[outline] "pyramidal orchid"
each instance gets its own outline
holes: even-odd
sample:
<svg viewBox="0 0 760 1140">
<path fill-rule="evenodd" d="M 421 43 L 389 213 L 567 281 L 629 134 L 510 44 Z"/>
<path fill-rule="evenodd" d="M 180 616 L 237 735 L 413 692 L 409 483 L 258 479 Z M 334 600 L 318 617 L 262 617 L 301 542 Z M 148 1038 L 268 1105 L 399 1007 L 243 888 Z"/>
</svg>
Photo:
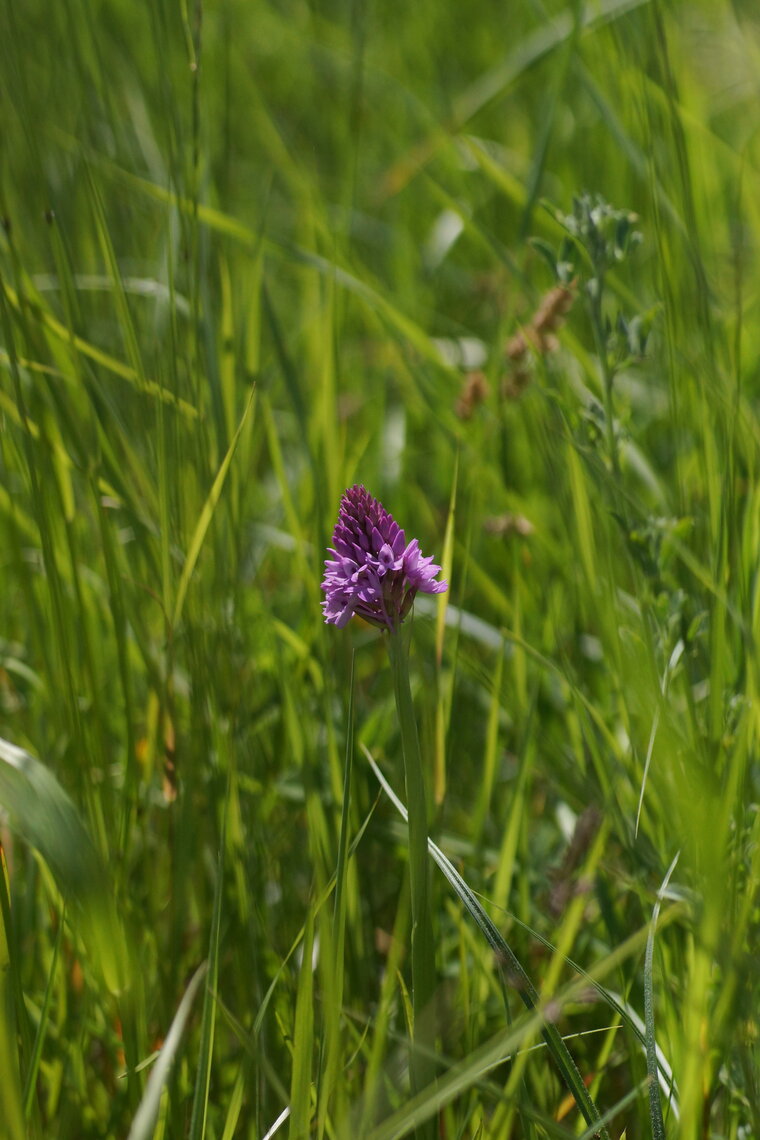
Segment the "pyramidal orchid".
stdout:
<svg viewBox="0 0 760 1140">
<path fill-rule="evenodd" d="M 421 1091 L 435 1081 L 435 1030 L 432 1005 L 436 985 L 434 932 L 429 895 L 428 835 L 425 781 L 409 676 L 408 641 L 401 628 L 417 593 L 439 594 L 447 591 L 447 583 L 436 580 L 441 568 L 422 554 L 416 538 L 407 543 L 404 532 L 390 514 L 363 486 L 355 485 L 344 492 L 325 567 L 323 612 L 326 622 L 343 628 L 354 614 L 386 631 L 403 755 L 407 802 L 412 935 L 411 956 L 413 1021 L 410 1066 L 413 1092 Z M 418 1140 L 433 1140 L 436 1132 L 433 1120 L 414 1132 Z"/>
<path fill-rule="evenodd" d="M 417 539 L 406 542 L 405 533 L 387 510 L 363 486 L 355 485 L 344 492 L 329 552 L 333 557 L 326 560 L 322 588 L 325 594 L 323 609 L 326 622 L 344 627 L 354 614 L 382 628 L 395 631 L 407 615 L 418 592 L 437 594 L 447 591 L 447 583 L 434 581 L 442 568 L 434 563 L 432 557 L 423 557 Z"/>
</svg>

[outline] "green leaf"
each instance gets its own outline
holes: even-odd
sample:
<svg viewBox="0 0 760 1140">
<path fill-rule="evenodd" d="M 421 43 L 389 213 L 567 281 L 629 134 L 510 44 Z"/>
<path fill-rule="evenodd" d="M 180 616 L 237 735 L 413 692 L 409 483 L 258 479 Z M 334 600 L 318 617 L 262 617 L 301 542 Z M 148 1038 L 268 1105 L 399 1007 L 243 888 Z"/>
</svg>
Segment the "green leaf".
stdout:
<svg viewBox="0 0 760 1140">
<path fill-rule="evenodd" d="M 124 989 L 128 980 L 128 963 L 124 933 L 115 908 L 108 874 L 100 856 L 72 801 L 46 767 L 24 750 L 0 737 L 0 803 L 8 813 L 12 827 L 46 862 L 62 895 L 73 904 L 72 924 L 83 939 L 90 963 L 94 966 L 111 992 L 118 993 Z"/>
</svg>

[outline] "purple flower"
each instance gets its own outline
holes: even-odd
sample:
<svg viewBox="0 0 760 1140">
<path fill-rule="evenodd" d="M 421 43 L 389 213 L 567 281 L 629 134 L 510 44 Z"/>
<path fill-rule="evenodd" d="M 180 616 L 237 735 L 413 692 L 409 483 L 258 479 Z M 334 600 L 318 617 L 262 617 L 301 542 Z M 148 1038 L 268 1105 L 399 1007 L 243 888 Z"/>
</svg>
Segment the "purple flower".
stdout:
<svg viewBox="0 0 760 1140">
<path fill-rule="evenodd" d="M 442 568 L 434 564 L 431 557 L 423 558 L 416 538 L 407 544 L 404 533 L 389 513 L 363 486 L 356 485 L 344 491 L 329 553 L 335 557 L 326 559 L 322 588 L 325 594 L 323 609 L 326 622 L 343 628 L 355 613 L 377 626 L 394 630 L 406 616 L 418 591 L 433 594 L 445 592 L 448 583 L 433 581 Z"/>
</svg>

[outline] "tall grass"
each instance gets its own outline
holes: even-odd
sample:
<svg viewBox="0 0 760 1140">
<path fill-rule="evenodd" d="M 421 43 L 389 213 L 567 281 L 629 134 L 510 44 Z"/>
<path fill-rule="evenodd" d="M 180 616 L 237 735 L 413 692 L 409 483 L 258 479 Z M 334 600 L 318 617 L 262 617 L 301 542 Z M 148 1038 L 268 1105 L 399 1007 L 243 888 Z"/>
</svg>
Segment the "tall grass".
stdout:
<svg viewBox="0 0 760 1140">
<path fill-rule="evenodd" d="M 757 77 L 760 25 L 750 0 L 550 0 L 513 5 L 219 0 L 215 4 L 2 1 L 0 135 L 0 796 L 5 875 L 0 879 L 0 1101 L 8 1137 L 403 1137 L 429 1121 L 446 1140 L 575 1135 L 742 1138 L 760 1133 L 758 1069 L 758 563 L 760 554 Z M 319 604 L 322 561 L 342 489 L 361 480 L 444 566 L 452 587 L 442 606 L 417 604 L 412 633 L 412 687 L 434 812 L 435 1018 L 437 1082 L 413 1096 L 409 1078 L 410 910 L 405 825 L 366 756 L 398 793 L 404 784 L 391 674 L 376 630 L 324 627 Z M 568 1090 L 557 1065 L 562 1037 L 601 1123 Z M 621 214 L 582 214 L 597 194 Z M 608 225 L 602 265 L 594 225 Z"/>
</svg>

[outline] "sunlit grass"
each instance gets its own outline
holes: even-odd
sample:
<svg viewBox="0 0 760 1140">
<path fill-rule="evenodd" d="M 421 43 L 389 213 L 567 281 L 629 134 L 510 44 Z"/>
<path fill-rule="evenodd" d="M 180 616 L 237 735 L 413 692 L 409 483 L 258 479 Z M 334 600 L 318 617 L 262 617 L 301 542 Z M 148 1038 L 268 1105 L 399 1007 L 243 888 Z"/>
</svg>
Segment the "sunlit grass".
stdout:
<svg viewBox="0 0 760 1140">
<path fill-rule="evenodd" d="M 0 766 L 2 823 L 0 1087 L 9 1137 L 404 1137 L 430 1119 L 446 1139 L 593 1135 L 556 1066 L 565 1044 L 610 1136 L 742 1137 L 760 1133 L 754 952 L 758 931 L 758 384 L 757 17 L 750 3 L 625 0 L 492 6 L 266 3 L 49 5 L 3 1 L 0 34 L 5 93 L 0 114 Z M 437 556 L 451 585 L 444 610 L 420 600 L 412 621 L 411 683 L 433 811 L 437 1085 L 412 1095 L 409 1076 L 410 918 L 406 828 L 367 758 L 398 793 L 404 778 L 388 657 L 375 629 L 324 627 L 319 602 L 323 559 L 342 489 L 360 480 Z M 587 231 L 563 243 L 574 201 L 587 191 L 626 213 L 643 240 L 596 264 Z M 600 305 L 587 289 L 603 277 Z"/>
</svg>

